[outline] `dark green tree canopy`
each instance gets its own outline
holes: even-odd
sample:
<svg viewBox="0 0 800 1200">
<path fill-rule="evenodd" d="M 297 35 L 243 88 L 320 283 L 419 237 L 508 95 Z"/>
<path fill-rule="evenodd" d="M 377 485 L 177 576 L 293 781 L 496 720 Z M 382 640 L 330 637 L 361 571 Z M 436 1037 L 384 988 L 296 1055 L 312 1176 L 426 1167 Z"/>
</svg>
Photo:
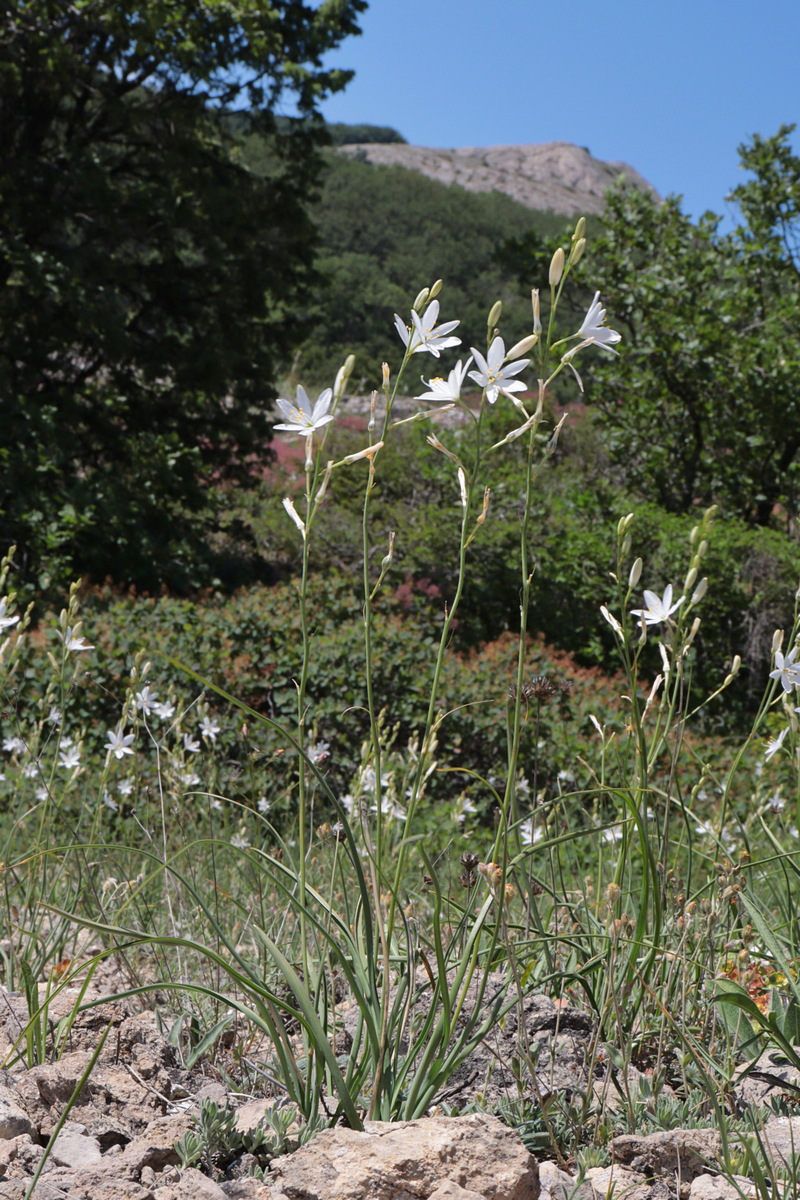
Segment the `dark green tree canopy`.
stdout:
<svg viewBox="0 0 800 1200">
<path fill-rule="evenodd" d="M 209 480 L 242 470 L 251 451 L 264 444 L 274 368 L 298 334 L 291 316 L 313 282 L 313 228 L 306 205 L 314 196 L 326 134 L 315 108 L 321 97 L 345 84 L 348 74 L 323 68 L 323 54 L 352 32 L 366 0 L 330 0 L 317 8 L 292 0 L 218 0 L 200 5 L 183 0 L 88 0 L 68 6 L 54 0 L 22 0 L 3 6 L 0 28 L 0 410 L 0 544 L 19 542 L 21 565 L 54 564 L 140 582 L 181 574 L 181 538 L 210 497 Z M 296 105 L 297 120 L 276 120 L 276 106 L 284 99 Z M 259 170 L 252 168 L 246 146 L 256 137 L 260 143 Z"/>
</svg>

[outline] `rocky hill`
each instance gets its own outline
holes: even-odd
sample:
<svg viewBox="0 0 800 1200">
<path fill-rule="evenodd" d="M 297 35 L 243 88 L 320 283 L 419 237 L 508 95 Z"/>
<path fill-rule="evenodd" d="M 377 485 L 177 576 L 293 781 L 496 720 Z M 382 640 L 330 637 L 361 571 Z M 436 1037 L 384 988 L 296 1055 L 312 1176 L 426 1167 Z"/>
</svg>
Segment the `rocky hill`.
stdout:
<svg viewBox="0 0 800 1200">
<path fill-rule="evenodd" d="M 585 149 L 566 142 L 552 142 L 547 144 L 498 146 L 479 148 L 436 149 L 404 144 L 369 143 L 345 144 L 339 147 L 339 152 L 361 161 L 405 167 L 446 184 L 455 183 L 468 190 L 479 192 L 499 191 L 532 209 L 547 210 L 567 215 L 599 214 L 604 210 L 604 192 L 622 176 L 634 185 L 659 198 L 654 188 L 627 163 L 598 161 Z"/>
</svg>

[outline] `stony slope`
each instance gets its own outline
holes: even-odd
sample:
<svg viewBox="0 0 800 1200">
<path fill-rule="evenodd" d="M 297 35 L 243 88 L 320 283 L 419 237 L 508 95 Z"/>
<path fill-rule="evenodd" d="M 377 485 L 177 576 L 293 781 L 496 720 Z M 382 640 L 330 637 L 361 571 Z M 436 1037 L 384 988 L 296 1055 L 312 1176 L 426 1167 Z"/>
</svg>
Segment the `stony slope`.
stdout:
<svg viewBox="0 0 800 1200">
<path fill-rule="evenodd" d="M 549 210 L 567 215 L 599 214 L 603 211 L 605 191 L 622 177 L 658 198 L 657 192 L 639 173 L 626 163 L 596 160 L 586 149 L 564 142 L 553 142 L 539 145 L 517 145 L 480 148 L 436 149 L 404 144 L 365 143 L 342 145 L 339 152 L 362 161 L 406 167 L 446 184 L 455 183 L 469 190 L 480 192 L 497 191 L 504 193 L 532 209 Z"/>
</svg>

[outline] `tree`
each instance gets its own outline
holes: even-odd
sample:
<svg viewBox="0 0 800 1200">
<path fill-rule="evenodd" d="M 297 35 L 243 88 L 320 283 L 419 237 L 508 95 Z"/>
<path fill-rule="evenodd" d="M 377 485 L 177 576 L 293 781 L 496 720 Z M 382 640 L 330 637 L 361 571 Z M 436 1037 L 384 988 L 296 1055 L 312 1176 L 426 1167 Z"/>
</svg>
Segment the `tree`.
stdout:
<svg viewBox="0 0 800 1200">
<path fill-rule="evenodd" d="M 698 504 L 720 503 L 726 511 L 759 526 L 769 524 L 778 505 L 795 517 L 800 496 L 800 389 L 797 383 L 800 361 L 796 333 L 800 311 L 800 276 L 797 253 L 800 230 L 800 161 L 787 143 L 793 127 L 783 126 L 775 137 L 740 146 L 741 164 L 755 176 L 734 191 L 744 222 L 731 233 L 719 233 L 720 218 L 709 212 L 694 224 L 674 197 L 660 205 L 633 189 L 613 193 L 604 218 L 605 234 L 587 256 L 584 280 L 601 289 L 613 325 L 625 332 L 621 356 L 598 364 L 588 396 L 603 409 L 606 437 L 623 480 L 670 511 L 683 512 Z"/>
<path fill-rule="evenodd" d="M 293 313 L 312 286 L 314 228 L 307 208 L 316 191 L 326 136 L 316 108 L 321 97 L 344 86 L 350 75 L 323 67 L 323 54 L 352 32 L 367 0 L 328 0 L 317 8 L 294 0 L 151 0 L 145 5 L 132 0 L 20 0 L 4 5 L 0 21 L 0 111 L 4 132 L 0 150 L 0 544 L 19 543 L 19 565 L 45 582 L 55 572 L 80 570 L 140 583 L 187 578 L 190 540 L 202 542 L 214 484 L 241 473 L 267 436 L 272 373 L 299 333 Z M 277 106 L 287 98 L 296 105 L 296 119 L 277 117 Z M 258 141 L 259 168 L 250 165 L 249 148 Z"/>
</svg>

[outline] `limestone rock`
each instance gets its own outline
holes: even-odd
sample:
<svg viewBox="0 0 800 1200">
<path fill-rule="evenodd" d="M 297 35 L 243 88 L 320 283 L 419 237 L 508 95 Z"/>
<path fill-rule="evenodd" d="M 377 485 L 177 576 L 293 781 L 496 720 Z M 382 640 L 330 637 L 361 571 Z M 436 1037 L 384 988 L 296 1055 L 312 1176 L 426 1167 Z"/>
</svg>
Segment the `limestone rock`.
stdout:
<svg viewBox="0 0 800 1200">
<path fill-rule="evenodd" d="M 593 1200 L 607 1200 L 607 1198 L 625 1196 L 626 1200 L 649 1200 L 651 1189 L 642 1174 L 616 1163 L 609 1167 L 603 1168 L 599 1167 L 591 1168 L 587 1171 L 587 1179 L 592 1189 Z"/>
<path fill-rule="evenodd" d="M 78 1168 L 88 1166 L 100 1160 L 102 1156 L 100 1145 L 95 1138 L 76 1132 L 62 1132 L 57 1137 L 50 1155 L 51 1161 L 60 1166 Z"/>
<path fill-rule="evenodd" d="M 364 1133 L 341 1128 L 324 1130 L 299 1151 L 272 1161 L 269 1183 L 292 1200 L 375 1200 L 408 1200 L 409 1195 L 426 1200 L 447 1180 L 477 1192 L 487 1200 L 538 1200 L 540 1190 L 536 1160 L 527 1152 L 515 1132 L 485 1113 L 453 1118 L 437 1117 L 398 1123 L 367 1122 Z"/>
<path fill-rule="evenodd" d="M 10 1087 L 0 1086 L 0 1139 L 8 1140 L 24 1134 L 33 1134 L 34 1126 L 28 1115 L 17 1102 L 16 1095 Z"/>
<path fill-rule="evenodd" d="M 604 193 L 622 176 L 633 185 L 659 198 L 655 190 L 642 176 L 626 163 L 597 161 L 587 149 L 563 141 L 530 145 L 501 145 L 484 148 L 439 149 L 392 143 L 349 144 L 340 147 L 339 152 L 351 158 L 372 163 L 405 167 L 446 184 L 456 184 L 474 192 L 499 191 L 532 209 L 549 210 L 568 215 L 601 214 L 605 207 Z"/>
<path fill-rule="evenodd" d="M 678 1176 L 685 1181 L 689 1181 L 713 1168 L 720 1152 L 720 1138 L 718 1133 L 711 1129 L 673 1129 L 642 1136 L 634 1135 L 620 1135 L 612 1139 L 612 1151 L 615 1160 L 649 1176 Z"/>
<path fill-rule="evenodd" d="M 439 1186 L 435 1191 L 430 1194 L 429 1200 L 484 1200 L 483 1194 L 463 1187 L 449 1180 Z"/>
<path fill-rule="evenodd" d="M 777 1170 L 789 1164 L 793 1156 L 800 1157 L 800 1117 L 775 1117 L 764 1124 L 761 1136 L 768 1153 Z"/>
<path fill-rule="evenodd" d="M 720 1176 L 708 1174 L 697 1177 L 692 1183 L 688 1200 L 742 1200 L 742 1196 L 756 1198 L 757 1190 L 752 1182 L 740 1176 L 733 1177 L 738 1187 L 732 1182 Z"/>
<path fill-rule="evenodd" d="M 225 1194 L 220 1185 L 195 1168 L 188 1168 L 181 1171 L 179 1181 L 170 1185 L 174 1200 L 225 1200 Z"/>
<path fill-rule="evenodd" d="M 574 1178 L 551 1162 L 542 1162 L 539 1166 L 541 1193 L 540 1200 L 594 1200 L 594 1193 L 590 1183 L 586 1180 L 578 1186 Z"/>
</svg>

